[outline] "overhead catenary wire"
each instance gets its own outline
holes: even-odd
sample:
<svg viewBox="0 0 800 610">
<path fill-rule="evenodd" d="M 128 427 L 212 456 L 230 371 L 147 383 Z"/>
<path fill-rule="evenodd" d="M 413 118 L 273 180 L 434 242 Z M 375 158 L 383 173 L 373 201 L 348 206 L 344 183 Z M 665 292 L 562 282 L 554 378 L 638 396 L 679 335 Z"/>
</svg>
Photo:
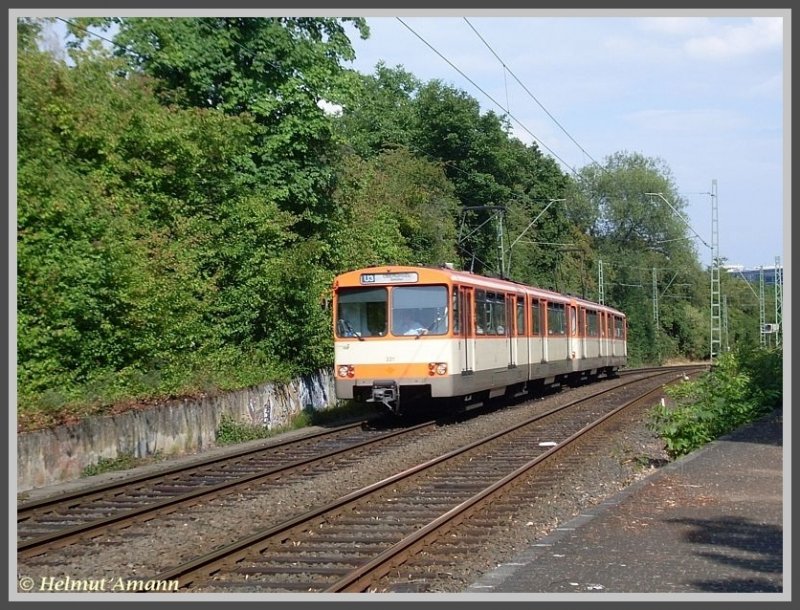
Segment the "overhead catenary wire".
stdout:
<svg viewBox="0 0 800 610">
<path fill-rule="evenodd" d="M 536 97 L 525 85 L 507 65 L 493 48 L 477 30 L 473 24 L 464 16 L 465 21 L 477 36 L 484 44 L 501 64 L 506 72 L 511 75 L 522 88 L 537 104 L 547 115 L 576 146 L 596 165 L 600 165 L 575 139 L 553 115 Z"/>
<path fill-rule="evenodd" d="M 468 19 L 464 18 L 466 22 L 478 37 L 497 59 L 503 67 L 565 134 L 594 164 L 599 165 L 595 160 L 523 83 Z M 401 19 L 397 17 L 398 21 L 467 80 L 499 108 L 503 110 L 503 106 L 444 55 Z M 515 116 L 510 112 L 509 103 L 506 99 L 506 113 L 529 134 L 538 143 L 560 161 L 578 178 L 583 178 L 570 165 L 543 142 Z M 125 46 L 120 44 L 75 22 L 58 17 L 58 20 L 81 29 L 87 33 L 124 50 L 130 50 Z M 236 40 L 230 39 L 230 43 L 243 50 L 250 58 L 255 58 L 256 54 Z M 460 173 L 470 176 L 475 174 L 451 163 L 447 163 L 448 167 Z M 413 144 L 402 145 L 410 148 L 430 158 L 436 158 Z M 704 240 L 697 234 L 685 218 L 678 213 L 680 219 L 684 221 L 700 240 L 706 245 Z M 263 58 L 265 62 L 278 70 L 283 67 L 268 59 Z M 692 239 L 687 237 L 674 240 L 665 240 L 656 243 L 663 243 L 685 239 Z M 697 194 L 706 194 L 704 191 Z M 508 97 L 506 85 L 506 97 Z M 475 232 L 473 231 L 464 238 Z"/>
<path fill-rule="evenodd" d="M 504 111 L 503 105 L 500 103 L 438 50 L 399 17 L 395 17 L 399 22 L 418 38 L 435 53 L 447 63 L 499 108 Z M 548 151 L 564 165 L 573 175 L 578 176 L 578 172 L 574 168 L 543 142 L 525 125 L 512 113 L 508 112 L 508 116 L 512 119 L 542 147 Z"/>
<path fill-rule="evenodd" d="M 551 119 L 587 157 L 591 159 L 593 164 L 607 172 L 577 141 L 522 82 L 499 55 L 465 16 L 464 20 L 500 63 L 504 70 L 504 80 L 506 72 L 512 75 L 517 82 Z M 398 21 L 402 24 L 447 63 L 496 105 L 499 109 L 504 109 L 502 104 L 496 100 L 444 55 L 406 23 L 398 17 Z M 580 182 L 583 178 L 575 169 L 534 134 L 518 119 L 510 111 L 507 100 L 507 115 L 523 128 L 537 142 L 546 149 L 577 177 Z M 661 193 L 645 193 L 659 195 L 689 228 L 703 244 L 709 247 L 707 243 L 694 229 L 690 224 Z M 672 240 L 665 240 L 657 243 L 666 243 Z"/>
<path fill-rule="evenodd" d="M 98 38 L 126 52 L 132 52 L 130 48 L 89 29 L 83 25 L 67 19 L 57 18 L 61 21 L 83 31 L 87 34 Z M 395 144 L 409 148 L 429 158 L 443 163 L 443 160 L 439 159 L 411 143 Z M 258 56 L 244 45 L 233 39 L 229 39 L 229 42 L 245 52 L 250 59 L 256 59 Z M 444 161 L 445 165 L 455 171 L 472 178 L 476 172 L 465 170 L 455 164 Z M 496 212 L 485 221 L 466 235 L 459 238 L 459 242 L 461 242 L 469 237 L 488 222 L 495 218 Z M 474 253 L 468 252 L 459 243 L 459 247 L 474 260 L 479 260 L 486 268 L 491 267 L 487 263 L 474 255 Z M 282 66 L 266 58 L 262 58 L 265 63 L 278 70 L 283 69 Z M 497 103 L 492 97 L 493 102 Z M 530 134 L 535 138 L 534 134 Z M 536 202 L 536 199 L 531 200 Z"/>
</svg>

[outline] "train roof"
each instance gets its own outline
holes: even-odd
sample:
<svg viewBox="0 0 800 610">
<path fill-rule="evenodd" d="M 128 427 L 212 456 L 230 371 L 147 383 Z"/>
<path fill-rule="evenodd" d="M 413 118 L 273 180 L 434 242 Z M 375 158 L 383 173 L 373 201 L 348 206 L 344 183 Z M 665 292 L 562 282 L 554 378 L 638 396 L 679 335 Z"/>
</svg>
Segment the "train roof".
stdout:
<svg viewBox="0 0 800 610">
<path fill-rule="evenodd" d="M 531 294 L 564 302 L 573 302 L 612 312 L 622 316 L 626 315 L 617 309 L 577 296 L 528 285 L 511 280 L 488 277 L 466 271 L 457 270 L 446 267 L 433 267 L 406 265 L 384 265 L 357 269 L 337 275 L 334 284 L 334 289 L 341 286 L 390 285 L 406 285 L 436 283 L 460 283 L 490 289 Z"/>
</svg>

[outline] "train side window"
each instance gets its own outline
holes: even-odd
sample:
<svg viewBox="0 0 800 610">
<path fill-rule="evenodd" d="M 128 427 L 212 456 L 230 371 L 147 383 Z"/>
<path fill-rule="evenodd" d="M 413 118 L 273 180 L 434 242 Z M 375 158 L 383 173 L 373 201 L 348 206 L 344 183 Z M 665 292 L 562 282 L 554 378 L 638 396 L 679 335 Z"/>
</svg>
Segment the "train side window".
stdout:
<svg viewBox="0 0 800 610">
<path fill-rule="evenodd" d="M 516 331 L 518 336 L 526 334 L 525 323 L 525 301 L 524 296 L 518 296 L 516 303 Z"/>
<path fill-rule="evenodd" d="M 494 295 L 494 299 L 492 302 L 492 322 L 494 323 L 491 329 L 491 334 L 496 335 L 506 335 L 506 295 L 498 293 L 499 294 Z"/>
<path fill-rule="evenodd" d="M 595 311 L 587 311 L 587 332 L 588 336 L 595 337 L 599 336 L 598 313 Z"/>
<path fill-rule="evenodd" d="M 476 334 L 495 335 L 502 335 L 506 334 L 506 307 L 505 294 L 480 291 L 476 291 L 476 303 L 477 309 Z"/>
<path fill-rule="evenodd" d="M 541 335 L 540 305 L 539 299 L 532 299 L 531 304 L 531 333 L 533 336 L 537 336 Z"/>
<path fill-rule="evenodd" d="M 476 310 L 475 321 L 475 334 L 482 335 L 486 334 L 489 323 L 490 311 L 489 309 L 490 305 L 487 300 L 487 293 L 483 290 L 475 290 L 475 306 Z"/>
<path fill-rule="evenodd" d="M 556 303 L 550 302 L 547 304 L 548 326 L 548 334 L 553 335 L 566 335 L 566 330 L 565 305 L 562 303 Z"/>
</svg>

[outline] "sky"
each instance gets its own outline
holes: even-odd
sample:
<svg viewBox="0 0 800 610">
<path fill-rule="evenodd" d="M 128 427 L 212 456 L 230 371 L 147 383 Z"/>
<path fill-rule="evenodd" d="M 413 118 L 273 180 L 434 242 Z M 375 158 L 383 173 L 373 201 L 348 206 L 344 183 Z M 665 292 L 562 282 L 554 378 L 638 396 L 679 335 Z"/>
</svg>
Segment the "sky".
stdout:
<svg viewBox="0 0 800 610">
<path fill-rule="evenodd" d="M 425 82 L 436 78 L 468 93 L 480 102 L 482 111 L 510 112 L 514 136 L 528 144 L 536 141 L 543 153 L 554 158 L 568 174 L 622 151 L 660 159 L 670 170 L 679 195 L 686 204 L 686 219 L 700 259 L 706 265 L 711 262 L 713 180 L 716 184 L 719 254 L 726 262 L 751 268 L 774 265 L 776 256 L 786 261 L 784 223 L 788 164 L 784 175 L 784 102 L 789 90 L 784 69 L 784 17 L 788 11 L 764 11 L 765 17 L 686 16 L 655 17 L 639 11 L 636 16 L 552 16 L 554 12 L 488 16 L 474 11 L 452 16 L 366 16 L 372 34 L 366 42 L 352 34 L 357 59 L 349 66 L 369 74 L 381 59 L 391 68 L 399 65 Z"/>
<path fill-rule="evenodd" d="M 789 82 L 784 47 L 789 10 L 746 11 L 636 11 L 571 11 L 567 12 L 537 11 L 362 11 L 372 32 L 367 40 L 361 40 L 353 27 L 348 30 L 357 58 L 347 66 L 371 75 L 380 60 L 390 67 L 401 66 L 423 81 L 437 79 L 466 92 L 480 102 L 483 112 L 509 113 L 514 136 L 528 144 L 535 143 L 568 174 L 622 151 L 659 159 L 671 172 L 700 261 L 706 266 L 711 263 L 713 185 L 716 180 L 719 255 L 727 263 L 752 268 L 788 261 L 788 165 L 786 161 Z M 149 9 L 145 15 L 165 16 Z"/>
</svg>

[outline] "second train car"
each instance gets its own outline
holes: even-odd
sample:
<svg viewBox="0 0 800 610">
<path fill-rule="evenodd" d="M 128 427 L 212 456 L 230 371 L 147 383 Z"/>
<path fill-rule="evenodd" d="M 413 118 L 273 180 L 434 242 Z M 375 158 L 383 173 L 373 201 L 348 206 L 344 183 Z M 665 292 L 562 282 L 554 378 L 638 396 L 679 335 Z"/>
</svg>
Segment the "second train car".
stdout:
<svg viewBox="0 0 800 610">
<path fill-rule="evenodd" d="M 333 287 L 335 363 L 334 367 L 336 398 L 379 403 L 398 415 L 403 405 L 427 399 L 442 399 L 458 404 L 480 402 L 502 395 L 518 395 L 540 385 L 569 382 L 582 378 L 613 373 L 627 363 L 627 333 L 625 313 L 610 307 L 569 295 L 453 269 L 412 266 L 383 266 L 355 270 L 336 276 Z"/>
</svg>

